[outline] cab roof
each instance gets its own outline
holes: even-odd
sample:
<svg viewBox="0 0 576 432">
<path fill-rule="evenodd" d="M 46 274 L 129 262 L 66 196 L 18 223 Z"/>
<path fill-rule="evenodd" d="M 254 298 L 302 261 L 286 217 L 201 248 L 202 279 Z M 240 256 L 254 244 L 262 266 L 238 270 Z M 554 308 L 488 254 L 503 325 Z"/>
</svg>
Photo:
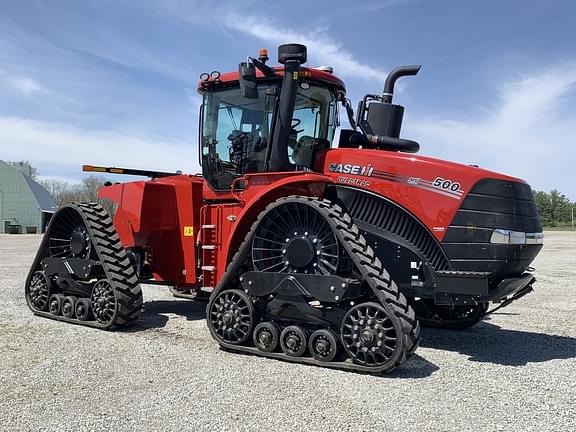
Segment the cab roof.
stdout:
<svg viewBox="0 0 576 432">
<path fill-rule="evenodd" d="M 311 80 L 318 81 L 335 87 L 339 90 L 345 93 L 346 91 L 345 84 L 335 75 L 324 70 L 313 68 L 302 67 L 300 70 L 300 76 L 307 78 Z M 211 77 L 207 80 L 203 81 L 202 80 L 198 81 L 198 92 L 201 93 L 205 90 L 213 88 L 225 87 L 238 85 L 239 77 L 238 71 L 222 73 L 219 78 L 215 79 Z M 272 77 L 267 77 L 258 69 L 256 69 L 256 77 L 258 81 L 263 81 L 276 80 L 283 77 L 284 73 L 284 68 L 280 66 L 271 68 L 275 71 L 276 75 Z"/>
</svg>

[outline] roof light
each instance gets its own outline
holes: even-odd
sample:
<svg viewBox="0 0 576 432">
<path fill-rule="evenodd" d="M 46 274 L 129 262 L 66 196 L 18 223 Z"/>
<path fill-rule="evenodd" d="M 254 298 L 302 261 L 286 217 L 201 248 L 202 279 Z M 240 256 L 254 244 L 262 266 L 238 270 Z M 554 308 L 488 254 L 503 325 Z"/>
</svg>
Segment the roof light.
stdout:
<svg viewBox="0 0 576 432">
<path fill-rule="evenodd" d="M 220 78 L 221 74 L 219 71 L 212 71 L 210 74 L 210 78 L 214 80 L 218 80 Z"/>
<path fill-rule="evenodd" d="M 208 81 L 210 79 L 210 75 L 207 73 L 202 73 L 200 76 L 200 80 L 203 81 Z"/>
<path fill-rule="evenodd" d="M 268 49 L 266 48 L 260 48 L 260 49 L 258 52 L 258 60 L 259 60 L 264 63 L 267 61 L 268 61 Z"/>
</svg>

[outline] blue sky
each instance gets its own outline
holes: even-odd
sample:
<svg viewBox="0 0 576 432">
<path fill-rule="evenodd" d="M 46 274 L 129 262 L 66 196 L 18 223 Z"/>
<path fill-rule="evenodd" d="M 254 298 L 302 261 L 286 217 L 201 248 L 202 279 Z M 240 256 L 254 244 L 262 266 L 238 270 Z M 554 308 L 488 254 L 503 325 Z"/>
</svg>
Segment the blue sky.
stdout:
<svg viewBox="0 0 576 432">
<path fill-rule="evenodd" d="M 274 63 L 277 44 L 297 41 L 308 45 L 309 65 L 330 65 L 346 83 L 354 106 L 365 93 L 381 91 L 387 71 L 400 64 L 424 64 L 419 76 L 402 80 L 396 101 L 406 106 L 403 136 L 420 141 L 422 154 L 478 165 L 524 178 L 539 190 L 557 188 L 576 201 L 576 29 L 576 3 L 568 0 L 526 1 L 401 0 L 312 2 L 204 1 L 55 0 L 50 1 L 0 0 L 0 158 L 8 160 L 30 159 L 43 176 L 75 181 L 81 180 L 80 164 L 87 163 L 197 172 L 197 113 L 200 100 L 195 87 L 200 72 L 235 70 L 239 61 L 267 46 Z"/>
</svg>

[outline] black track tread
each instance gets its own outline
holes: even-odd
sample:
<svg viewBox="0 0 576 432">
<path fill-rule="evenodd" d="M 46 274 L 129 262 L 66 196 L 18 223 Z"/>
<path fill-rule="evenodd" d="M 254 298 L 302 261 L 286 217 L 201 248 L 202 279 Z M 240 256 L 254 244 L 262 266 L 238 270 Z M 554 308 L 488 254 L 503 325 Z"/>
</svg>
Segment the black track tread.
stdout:
<svg viewBox="0 0 576 432">
<path fill-rule="evenodd" d="M 96 203 L 71 203 L 61 208 L 70 207 L 80 214 L 86 226 L 90 238 L 98 256 L 102 267 L 108 280 L 116 294 L 117 302 L 117 309 L 113 320 L 106 324 L 101 324 L 96 321 L 82 321 L 75 319 L 64 319 L 32 309 L 34 313 L 47 317 L 94 327 L 111 329 L 127 325 L 138 319 L 142 309 L 143 299 L 141 287 L 139 286 L 137 277 L 117 234 L 111 218 L 103 207 Z M 37 256 L 31 270 L 32 274 L 43 257 Z M 44 242 L 49 237 L 50 227 L 48 227 Z"/>
<path fill-rule="evenodd" d="M 388 311 L 391 317 L 396 319 L 402 334 L 400 340 L 397 356 L 393 357 L 391 362 L 379 368 L 372 368 L 372 373 L 389 372 L 404 363 L 416 350 L 419 344 L 421 331 L 419 323 L 414 311 L 371 248 L 352 219 L 342 207 L 326 199 L 306 196 L 293 195 L 278 199 L 268 206 L 262 211 L 227 267 L 226 271 L 220 282 L 212 294 L 211 300 L 219 292 L 227 287 L 236 285 L 234 280 L 239 267 L 245 261 L 254 232 L 261 221 L 271 208 L 293 200 L 303 201 L 310 205 L 323 214 L 333 229 L 340 241 L 384 308 Z M 366 372 L 368 368 L 355 365 L 347 365 L 345 369 L 355 369 Z M 222 344 L 225 348 L 237 350 L 242 347 L 228 347 Z"/>
</svg>

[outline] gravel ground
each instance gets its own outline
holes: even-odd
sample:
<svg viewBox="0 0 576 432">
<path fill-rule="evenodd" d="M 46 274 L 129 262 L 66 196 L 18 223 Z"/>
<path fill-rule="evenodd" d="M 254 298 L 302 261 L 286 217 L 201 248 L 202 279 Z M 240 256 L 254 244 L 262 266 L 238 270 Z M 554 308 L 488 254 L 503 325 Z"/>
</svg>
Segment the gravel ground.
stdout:
<svg viewBox="0 0 576 432">
<path fill-rule="evenodd" d="M 546 235 L 546 246 L 535 263 L 539 280 L 536 291 L 471 329 L 459 332 L 425 329 L 419 351 L 406 365 L 383 378 L 228 353 L 218 349 L 204 323 L 204 304 L 173 298 L 164 287 L 144 286 L 145 312 L 139 323 L 127 331 L 109 332 L 61 323 L 31 315 L 23 297 L 24 280 L 41 237 L 37 236 L 0 236 L 0 389 L 0 431 L 47 430 L 72 431 L 105 430 L 195 430 L 282 430 L 473 431 L 576 431 L 576 233 L 551 232 Z"/>
</svg>

